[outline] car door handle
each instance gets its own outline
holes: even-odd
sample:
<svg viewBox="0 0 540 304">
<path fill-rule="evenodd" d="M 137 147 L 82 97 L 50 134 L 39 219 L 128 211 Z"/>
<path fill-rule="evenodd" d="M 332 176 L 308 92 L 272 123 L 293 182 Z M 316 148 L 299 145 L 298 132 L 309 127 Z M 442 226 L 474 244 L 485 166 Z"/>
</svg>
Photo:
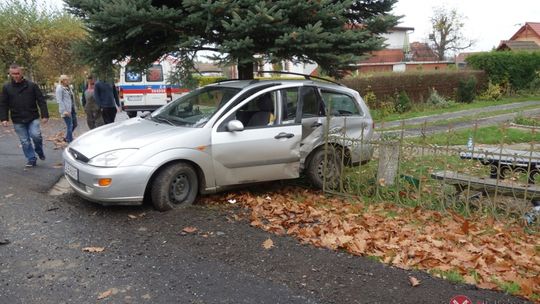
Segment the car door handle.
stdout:
<svg viewBox="0 0 540 304">
<path fill-rule="evenodd" d="M 282 132 L 278 134 L 273 138 L 277 139 L 286 138 L 291 138 L 295 136 L 293 135 L 295 134 Z"/>
<path fill-rule="evenodd" d="M 322 126 L 322 123 L 318 122 L 314 122 L 311 126 L 311 128 L 316 128 Z"/>
</svg>

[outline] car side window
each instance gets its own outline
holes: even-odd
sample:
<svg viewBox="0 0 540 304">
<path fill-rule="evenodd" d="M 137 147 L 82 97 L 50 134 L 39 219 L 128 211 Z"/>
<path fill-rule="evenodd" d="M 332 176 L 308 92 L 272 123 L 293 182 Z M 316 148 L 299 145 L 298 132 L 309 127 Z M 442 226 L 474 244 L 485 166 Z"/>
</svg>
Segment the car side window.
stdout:
<svg viewBox="0 0 540 304">
<path fill-rule="evenodd" d="M 303 106 L 302 109 L 302 117 L 304 118 L 324 116 L 324 108 L 320 103 L 316 89 L 313 87 L 302 87 L 300 91 Z"/>
<path fill-rule="evenodd" d="M 278 91 L 266 93 L 252 100 L 236 111 L 235 115 L 235 119 L 240 120 L 246 129 L 270 126 L 275 125 L 277 116 L 277 101 Z"/>
<path fill-rule="evenodd" d="M 299 97 L 298 88 L 292 88 L 280 90 L 282 115 L 281 120 L 281 124 L 285 125 L 288 124 L 292 124 L 296 123 L 297 112 L 298 108 L 298 103 Z"/>
<path fill-rule="evenodd" d="M 322 91 L 322 96 L 327 109 L 334 116 L 362 116 L 363 114 L 361 110 L 358 106 L 354 98 L 348 95 L 341 93 L 326 91 Z"/>
</svg>

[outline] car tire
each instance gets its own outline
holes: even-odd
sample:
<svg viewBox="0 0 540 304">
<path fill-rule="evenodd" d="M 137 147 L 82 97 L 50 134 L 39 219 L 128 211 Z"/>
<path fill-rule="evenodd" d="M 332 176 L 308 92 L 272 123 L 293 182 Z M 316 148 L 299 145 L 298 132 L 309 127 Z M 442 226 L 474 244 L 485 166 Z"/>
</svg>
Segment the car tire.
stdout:
<svg viewBox="0 0 540 304">
<path fill-rule="evenodd" d="M 329 144 L 326 159 L 327 163 L 327 167 L 325 170 L 325 151 L 324 147 L 317 149 L 310 158 L 307 167 L 306 174 L 312 185 L 320 189 L 324 186 L 328 189 L 336 189 L 339 187 L 340 183 L 342 164 L 339 150 Z"/>
<path fill-rule="evenodd" d="M 184 163 L 174 163 L 162 169 L 158 174 L 152 183 L 151 196 L 153 206 L 160 211 L 167 211 L 176 208 L 183 208 L 192 205 L 196 198 L 198 193 L 198 179 L 196 171 L 191 165 Z"/>
<path fill-rule="evenodd" d="M 133 118 L 137 116 L 137 111 L 127 111 L 126 113 L 129 118 Z"/>
</svg>

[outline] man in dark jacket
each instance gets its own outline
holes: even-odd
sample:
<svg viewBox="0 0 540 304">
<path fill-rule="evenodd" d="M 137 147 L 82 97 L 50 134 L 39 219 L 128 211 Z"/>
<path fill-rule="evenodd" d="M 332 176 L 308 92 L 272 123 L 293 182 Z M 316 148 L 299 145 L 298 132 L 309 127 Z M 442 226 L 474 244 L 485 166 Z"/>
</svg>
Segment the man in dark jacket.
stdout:
<svg viewBox="0 0 540 304">
<path fill-rule="evenodd" d="M 34 83 L 25 79 L 22 74 L 22 70 L 17 64 L 12 64 L 8 70 L 12 81 L 4 84 L 0 98 L 0 120 L 4 128 L 8 126 L 8 114 L 11 118 L 15 131 L 19 137 L 24 154 L 27 159 L 26 167 L 32 167 L 36 166 L 36 154 L 41 160 L 45 160 L 45 155 L 43 149 L 43 141 L 40 126 L 40 113 L 42 123 L 47 123 L 49 115 L 45 99 L 39 87 Z"/>
<path fill-rule="evenodd" d="M 118 94 L 116 88 L 112 82 L 111 83 L 102 80 L 98 80 L 95 84 L 94 91 L 94 97 L 97 105 L 101 108 L 102 112 L 102 117 L 105 124 L 113 123 L 117 112 L 120 112 L 120 106 Z"/>
</svg>

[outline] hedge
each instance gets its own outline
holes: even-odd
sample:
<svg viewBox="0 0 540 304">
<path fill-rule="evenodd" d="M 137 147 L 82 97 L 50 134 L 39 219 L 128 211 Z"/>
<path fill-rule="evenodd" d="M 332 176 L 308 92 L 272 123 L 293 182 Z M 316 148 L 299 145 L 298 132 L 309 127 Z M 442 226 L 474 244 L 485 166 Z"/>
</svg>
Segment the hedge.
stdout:
<svg viewBox="0 0 540 304">
<path fill-rule="evenodd" d="M 414 103 L 422 103 L 426 101 L 430 94 L 430 90 L 435 89 L 439 95 L 452 99 L 456 99 L 456 90 L 459 86 L 461 82 L 466 81 L 472 77 L 476 79 L 476 93 L 483 91 L 487 85 L 487 78 L 485 72 L 479 71 L 465 70 L 467 71 L 434 71 L 414 72 L 377 74 L 352 78 L 346 78 L 340 81 L 348 87 L 358 91 L 363 96 L 369 92 L 373 92 L 377 98 L 377 102 L 381 102 L 393 100 L 398 92 L 405 92 Z"/>
<path fill-rule="evenodd" d="M 540 52 L 523 52 L 501 51 L 488 52 L 471 55 L 466 60 L 469 65 L 474 68 L 484 70 L 493 84 L 504 84 L 508 81 L 513 89 L 522 89 L 527 88 L 530 83 L 537 77 L 537 71 L 540 71 Z"/>
</svg>

